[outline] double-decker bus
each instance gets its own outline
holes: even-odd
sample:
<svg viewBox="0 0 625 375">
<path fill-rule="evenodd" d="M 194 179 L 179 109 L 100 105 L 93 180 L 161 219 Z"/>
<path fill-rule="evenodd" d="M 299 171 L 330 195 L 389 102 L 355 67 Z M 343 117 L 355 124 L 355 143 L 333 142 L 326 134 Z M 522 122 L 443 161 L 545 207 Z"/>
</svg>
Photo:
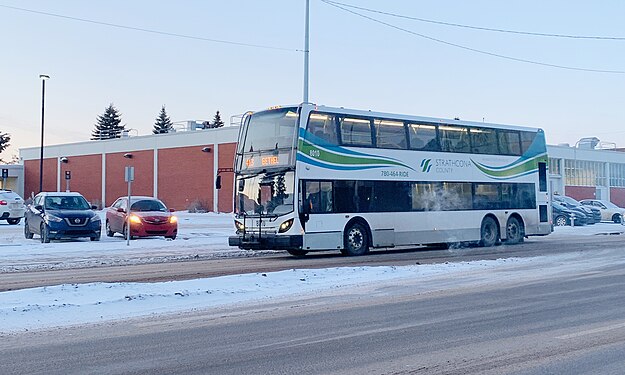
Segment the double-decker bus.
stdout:
<svg viewBox="0 0 625 375">
<path fill-rule="evenodd" d="M 492 246 L 503 241 L 508 244 L 520 243 L 528 236 L 549 234 L 552 230 L 547 174 L 547 153 L 544 133 L 541 129 L 475 122 L 393 114 L 303 104 L 295 106 L 277 107 L 247 115 L 241 126 L 236 153 L 234 199 L 236 235 L 229 237 L 229 244 L 244 249 L 283 249 L 296 256 L 319 250 L 339 250 L 346 255 L 363 255 L 373 248 L 475 242 L 482 246 Z"/>
</svg>

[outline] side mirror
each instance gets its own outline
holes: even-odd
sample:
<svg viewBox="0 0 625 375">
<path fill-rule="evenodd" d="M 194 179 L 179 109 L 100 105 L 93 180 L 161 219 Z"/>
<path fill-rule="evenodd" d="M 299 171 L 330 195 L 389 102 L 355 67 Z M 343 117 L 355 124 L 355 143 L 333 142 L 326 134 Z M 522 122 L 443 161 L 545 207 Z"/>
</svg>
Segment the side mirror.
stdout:
<svg viewBox="0 0 625 375">
<path fill-rule="evenodd" d="M 118 212 L 124 213 L 125 211 L 125 209 L 121 207 L 118 207 L 117 209 L 117 213 Z"/>
<path fill-rule="evenodd" d="M 41 211 L 43 210 L 43 206 L 41 205 L 35 205 L 34 208 L 36 210 Z"/>
<path fill-rule="evenodd" d="M 172 207 L 171 209 L 170 207 L 169 212 L 175 212 L 175 211 Z"/>
<path fill-rule="evenodd" d="M 215 185 L 216 189 L 221 189 L 222 185 L 221 184 L 221 176 L 219 175 L 216 176 Z"/>
<path fill-rule="evenodd" d="M 98 208 L 99 207 L 95 205 L 91 205 L 91 209 L 93 210 L 97 210 Z"/>
</svg>

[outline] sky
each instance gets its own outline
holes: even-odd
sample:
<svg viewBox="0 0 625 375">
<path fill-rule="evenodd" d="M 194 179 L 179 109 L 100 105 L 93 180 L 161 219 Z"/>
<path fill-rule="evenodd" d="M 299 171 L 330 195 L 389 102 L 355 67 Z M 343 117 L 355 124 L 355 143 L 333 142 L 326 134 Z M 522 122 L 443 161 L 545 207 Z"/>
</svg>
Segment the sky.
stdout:
<svg viewBox="0 0 625 375">
<path fill-rule="evenodd" d="M 597 2 L 556 0 L 547 2 L 536 0 L 515 1 L 479 0 L 474 1 L 340 0 L 346 4 L 378 11 L 372 12 L 351 7 L 339 8 L 321 0 L 310 0 L 310 101 L 318 104 L 385 112 L 520 125 L 544 128 L 548 144 L 574 143 L 589 135 L 625 148 L 623 92 L 625 84 L 625 39 L 601 39 L 597 37 L 625 38 L 622 26 L 625 2 L 614 0 Z M 133 134 L 148 135 L 163 104 L 172 121 L 211 120 L 218 109 L 227 125 L 231 116 L 276 105 L 295 104 L 303 101 L 303 65 L 305 0 L 151 1 L 0 0 L 0 132 L 12 134 L 11 148 L 0 154 L 6 160 L 21 147 L 38 147 L 40 142 L 42 85 L 39 74 L 47 74 L 45 101 L 45 144 L 59 144 L 89 140 L 97 118 L 111 102 L 122 113 L 122 122 Z M 476 27 L 549 34 L 596 37 L 590 39 L 548 37 L 488 31 L 440 24 L 440 22 Z M 381 14 L 389 13 L 439 22 L 433 23 Z M 614 71 L 618 73 L 585 71 L 576 69 Z"/>
<path fill-rule="evenodd" d="M 298 261 L 293 257 L 293 269 L 277 272 L 255 273 L 179 281 L 147 283 L 79 283 L 56 285 L 0 292 L 0 335 L 11 332 L 89 323 L 95 323 L 161 314 L 184 313 L 194 310 L 283 299 L 298 299 L 354 292 L 355 288 L 378 288 L 388 294 L 388 284 L 395 286 L 409 283 L 411 291 L 431 292 L 456 288 L 476 287 L 491 283 L 514 283 L 523 280 L 529 281 L 567 272 L 588 272 L 606 265 L 614 266 L 625 263 L 620 247 L 597 251 L 569 253 L 537 257 L 511 258 L 507 256 L 507 246 L 503 245 L 492 249 L 501 259 L 464 262 L 454 257 L 467 255 L 472 248 L 441 250 L 448 255 L 449 262 L 406 266 L 362 267 L 345 267 L 321 269 L 298 269 Z M 132 240 L 129 246 L 120 234 L 112 238 L 104 236 L 98 243 L 87 240 L 55 241 L 46 244 L 40 243 L 39 238 L 24 239 L 22 222 L 15 226 L 0 222 L 0 273 L 10 274 L 29 271 L 172 262 L 193 259 L 200 260 L 249 256 L 252 263 L 259 251 L 243 251 L 227 246 L 227 237 L 233 233 L 232 215 L 226 214 L 182 212 L 176 212 L 179 218 L 179 233 L 177 239 L 172 241 L 157 237 Z M 601 234 L 624 235 L 625 226 L 606 222 L 580 227 L 556 227 L 555 232 L 546 237 L 534 237 L 527 241 L 540 241 L 576 237 L 581 239 Z M 289 257 L 285 252 L 265 251 Z M 2 287 L 16 287 L 6 283 Z M 99 211 L 103 218 L 106 211 Z"/>
</svg>

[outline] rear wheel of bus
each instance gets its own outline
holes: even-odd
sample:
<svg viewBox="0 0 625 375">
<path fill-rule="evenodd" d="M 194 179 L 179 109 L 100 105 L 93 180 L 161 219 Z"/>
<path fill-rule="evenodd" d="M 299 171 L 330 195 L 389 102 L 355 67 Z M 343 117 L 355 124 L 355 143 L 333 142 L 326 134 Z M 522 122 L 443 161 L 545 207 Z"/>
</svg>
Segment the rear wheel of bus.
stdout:
<svg viewBox="0 0 625 375">
<path fill-rule="evenodd" d="M 522 222 L 515 216 L 513 216 L 508 219 L 506 227 L 506 244 L 515 244 L 520 243 L 524 241 L 524 228 Z"/>
<path fill-rule="evenodd" d="M 490 216 L 486 216 L 482 221 L 481 230 L 481 237 L 479 242 L 479 246 L 486 247 L 490 247 L 495 245 L 499 240 L 499 229 L 497 224 L 495 220 Z"/>
<path fill-rule="evenodd" d="M 365 255 L 369 250 L 369 238 L 367 228 L 361 223 L 356 221 L 348 224 L 344 233 L 344 248 L 340 251 L 345 255 L 352 256 Z"/>
</svg>

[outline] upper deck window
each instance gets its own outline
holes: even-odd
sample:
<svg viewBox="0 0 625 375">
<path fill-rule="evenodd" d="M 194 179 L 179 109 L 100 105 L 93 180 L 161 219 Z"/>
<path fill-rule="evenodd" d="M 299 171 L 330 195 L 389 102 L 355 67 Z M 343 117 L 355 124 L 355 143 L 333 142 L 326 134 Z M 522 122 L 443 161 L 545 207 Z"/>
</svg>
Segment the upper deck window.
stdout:
<svg viewBox="0 0 625 375">
<path fill-rule="evenodd" d="M 378 148 L 406 149 L 407 145 L 406 138 L 406 134 L 403 122 L 390 120 L 375 119 L 374 124 L 376 135 L 376 144 Z"/>
<path fill-rule="evenodd" d="M 435 125 L 425 124 L 418 124 L 412 123 L 408 125 L 408 129 L 410 144 L 410 148 L 416 150 L 432 151 L 436 151 L 440 150 L 437 138 L 436 127 Z"/>
<path fill-rule="evenodd" d="M 307 131 L 315 137 L 314 141 L 322 145 L 324 144 L 329 145 L 337 145 L 338 141 L 336 127 L 336 120 L 335 116 L 330 114 L 312 113 L 309 118 L 307 127 Z"/>
<path fill-rule="evenodd" d="M 499 135 L 499 149 L 503 155 L 521 155 L 521 140 L 519 136 L 519 132 L 515 130 L 507 130 L 499 129 L 498 133 Z"/>
<path fill-rule="evenodd" d="M 272 150 L 293 147 L 295 137 L 297 133 L 297 124 L 298 114 L 295 108 L 281 108 L 275 110 L 265 111 L 252 114 L 248 122 L 244 125 L 246 128 L 244 134 L 243 144 L 239 151 L 243 153 Z"/>
<path fill-rule="evenodd" d="M 354 146 L 373 146 L 371 128 L 371 122 L 369 119 L 351 118 L 346 117 L 339 119 L 341 138 L 341 142 L 343 145 Z"/>
<path fill-rule="evenodd" d="M 470 130 L 472 149 L 473 147 L 473 153 L 484 154 L 497 154 L 499 153 L 497 137 L 496 130 L 489 128 L 471 128 Z"/>
<path fill-rule="evenodd" d="M 445 152 L 468 153 L 470 152 L 470 145 L 468 128 L 460 126 L 448 125 L 441 125 L 439 128 L 439 133 L 441 150 Z"/>
</svg>

